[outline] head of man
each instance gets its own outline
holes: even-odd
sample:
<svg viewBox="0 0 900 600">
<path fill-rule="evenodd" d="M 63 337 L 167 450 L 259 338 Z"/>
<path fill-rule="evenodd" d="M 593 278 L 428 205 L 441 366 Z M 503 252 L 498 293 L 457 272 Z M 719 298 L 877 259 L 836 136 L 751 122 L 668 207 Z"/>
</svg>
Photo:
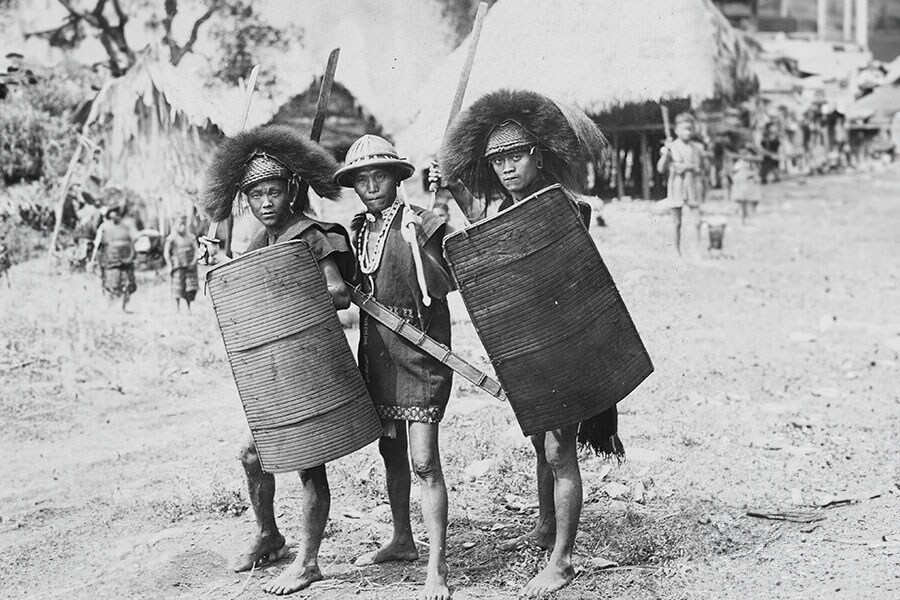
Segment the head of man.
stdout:
<svg viewBox="0 0 900 600">
<path fill-rule="evenodd" d="M 231 216 L 234 202 L 237 198 L 250 203 L 247 194 L 256 184 L 273 179 L 286 181 L 285 198 L 288 202 L 286 211 L 301 215 L 309 208 L 309 195 L 303 191 L 309 188 L 322 198 L 335 199 L 340 198 L 340 187 L 332 181 L 337 165 L 330 153 L 315 143 L 307 139 L 294 128 L 281 125 L 270 125 L 255 128 L 225 139 L 216 151 L 207 174 L 205 191 L 197 201 L 202 211 L 211 221 L 220 222 Z M 273 222 L 271 218 L 280 213 L 269 206 L 258 212 L 267 214 L 264 221 Z M 251 211 L 258 218 L 257 212 Z"/>
<path fill-rule="evenodd" d="M 396 199 L 398 186 L 400 181 L 396 172 L 388 167 L 365 167 L 354 170 L 350 176 L 355 190 L 360 199 L 365 205 L 368 212 L 379 213 L 391 206 Z"/>
<path fill-rule="evenodd" d="M 447 205 L 442 203 L 436 203 L 432 208 L 432 212 L 445 223 L 449 223 L 450 217 L 449 213 L 449 209 Z"/>
<path fill-rule="evenodd" d="M 515 196 L 525 193 L 532 188 L 539 178 L 540 170 L 538 166 L 538 162 L 535 158 L 536 147 L 529 149 L 522 149 L 495 155 L 490 160 L 491 167 L 505 189 Z"/>
<path fill-rule="evenodd" d="M 107 209 L 106 215 L 106 219 L 110 221 L 115 224 L 119 224 L 122 216 L 121 211 L 119 207 L 114 206 Z"/>
<path fill-rule="evenodd" d="M 187 220 L 185 217 L 181 217 L 175 220 L 174 226 L 174 230 L 180 235 L 185 235 L 187 231 Z"/>
<path fill-rule="evenodd" d="M 288 192 L 288 181 L 283 178 L 270 178 L 252 184 L 245 188 L 244 192 L 247 198 L 253 216 L 268 229 L 276 229 L 291 212 L 290 199 Z"/>
<path fill-rule="evenodd" d="M 495 127 L 488 137 L 485 152 L 485 157 L 504 189 L 519 200 L 530 192 L 540 178 L 543 161 L 536 137 L 528 132 L 524 127 L 514 120 L 508 120 Z"/>
<path fill-rule="evenodd" d="M 690 141 L 695 133 L 693 117 L 685 113 L 681 113 L 676 120 L 675 127 L 675 134 L 678 139 L 684 142 Z"/>
<path fill-rule="evenodd" d="M 396 201 L 399 184 L 414 173 L 414 166 L 404 158 L 400 158 L 392 144 L 383 138 L 368 134 L 359 138 L 347 151 L 345 165 L 335 172 L 334 181 L 344 187 L 352 187 L 366 207 L 368 212 L 379 213 L 392 205 Z"/>
<path fill-rule="evenodd" d="M 489 199 L 519 192 L 508 189 L 503 183 L 502 164 L 496 172 L 491 162 L 494 155 L 520 151 L 529 157 L 539 172 L 529 193 L 535 193 L 540 187 L 558 183 L 575 192 L 587 194 L 586 164 L 604 162 L 605 139 L 595 123 L 582 111 L 565 105 L 532 91 L 502 89 L 484 95 L 455 118 L 447 133 L 440 155 L 441 179 L 450 182 L 458 179 L 474 196 Z M 519 185 L 513 177 L 509 184 Z"/>
<path fill-rule="evenodd" d="M 297 176 L 278 159 L 266 153 L 258 153 L 253 155 L 247 163 L 240 184 L 241 190 L 247 199 L 252 215 L 268 229 L 273 230 L 278 228 L 292 211 L 296 210 L 293 204 L 294 198 L 297 194 L 298 185 L 291 185 L 291 181 L 298 180 Z M 305 210 L 305 206 L 299 209 Z"/>
</svg>

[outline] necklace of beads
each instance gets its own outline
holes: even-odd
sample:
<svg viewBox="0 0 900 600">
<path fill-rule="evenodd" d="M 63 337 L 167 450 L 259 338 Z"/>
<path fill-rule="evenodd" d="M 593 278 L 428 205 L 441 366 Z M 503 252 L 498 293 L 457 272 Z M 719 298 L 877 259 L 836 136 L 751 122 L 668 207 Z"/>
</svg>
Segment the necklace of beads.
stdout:
<svg viewBox="0 0 900 600">
<path fill-rule="evenodd" d="M 381 262 L 387 237 L 391 228 L 391 225 L 403 203 L 398 197 L 389 208 L 382 212 L 383 225 L 376 241 L 374 253 L 371 257 L 368 250 L 371 225 L 375 222 L 375 216 L 371 213 L 366 213 L 366 220 L 363 224 L 357 239 L 357 255 L 360 267 L 364 274 L 370 275 L 377 271 Z"/>
</svg>

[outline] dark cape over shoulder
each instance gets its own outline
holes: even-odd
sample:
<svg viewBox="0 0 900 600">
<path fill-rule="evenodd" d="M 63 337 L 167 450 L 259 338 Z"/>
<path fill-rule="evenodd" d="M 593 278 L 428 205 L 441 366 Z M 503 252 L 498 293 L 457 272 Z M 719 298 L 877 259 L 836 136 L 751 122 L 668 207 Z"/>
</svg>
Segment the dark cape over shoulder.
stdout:
<svg viewBox="0 0 900 600">
<path fill-rule="evenodd" d="M 346 230 L 339 224 L 322 222 L 311 218 L 304 214 L 296 214 L 290 216 L 274 240 L 277 243 L 298 239 L 305 241 L 309 246 L 317 261 L 330 256 L 336 263 L 338 268 L 345 280 L 351 283 L 357 283 L 357 267 L 354 253 Z M 267 246 L 269 241 L 268 232 L 264 230 L 255 236 L 247 248 L 247 253 Z"/>
</svg>

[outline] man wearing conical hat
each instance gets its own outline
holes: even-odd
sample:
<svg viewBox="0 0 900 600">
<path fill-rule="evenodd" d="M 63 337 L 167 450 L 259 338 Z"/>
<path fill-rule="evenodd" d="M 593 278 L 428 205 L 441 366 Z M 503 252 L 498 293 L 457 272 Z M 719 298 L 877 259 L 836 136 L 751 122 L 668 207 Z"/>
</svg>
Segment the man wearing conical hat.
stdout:
<svg viewBox="0 0 900 600">
<path fill-rule="evenodd" d="M 300 239 L 308 244 L 324 276 L 328 290 L 337 309 L 346 309 L 350 303 L 349 291 L 344 281 L 355 278 L 355 262 L 349 238 L 341 226 L 311 219 L 306 213 L 309 208 L 307 186 L 323 197 L 337 199 L 341 190 L 331 179 L 337 164 L 325 150 L 288 127 L 270 126 L 257 128 L 228 139 L 220 146 L 210 167 L 203 208 L 213 221 L 222 221 L 231 214 L 233 201 L 237 197 L 245 199 L 253 215 L 264 227 L 247 249 L 251 251 L 280 242 Z M 301 525 L 297 555 L 293 563 L 277 577 L 263 586 L 266 592 L 282 595 L 298 591 L 323 578 L 318 563 L 318 552 L 327 521 L 330 504 L 330 493 L 324 465 L 299 471 L 302 486 Z M 257 565 L 277 560 L 287 555 L 288 543 L 276 525 L 274 510 L 275 477 L 262 470 L 256 446 L 249 435 L 239 455 L 247 477 L 250 500 L 256 519 L 257 533 L 249 549 L 235 561 L 234 571 L 246 571 Z"/>
<path fill-rule="evenodd" d="M 492 216 L 550 185 L 559 183 L 579 209 L 586 227 L 590 221 L 590 206 L 575 199 L 573 192 L 582 192 L 584 185 L 584 164 L 601 160 L 606 143 L 599 129 L 581 112 L 556 103 L 536 92 L 501 90 L 483 96 L 461 113 L 451 126 L 441 150 L 441 164 L 433 163 L 429 179 L 440 187 L 447 187 L 468 219 L 473 222 Z M 527 583 L 522 593 L 528 596 L 546 594 L 565 587 L 574 577 L 572 555 L 582 504 L 582 483 L 577 458 L 579 442 L 600 454 L 622 457 L 625 453 L 617 434 L 617 411 L 613 407 L 577 425 L 552 430 L 530 437 L 536 452 L 539 514 L 534 530 L 499 545 L 504 550 L 515 550 L 527 542 L 552 550 L 547 566 Z"/>
<path fill-rule="evenodd" d="M 425 586 L 419 596 L 431 600 L 449 599 L 446 558 L 447 495 L 438 448 L 438 430 L 451 390 L 451 370 L 365 313 L 360 316 L 360 342 L 358 355 L 363 378 L 385 428 L 378 447 L 385 463 L 388 493 L 393 519 L 393 537 L 386 545 L 357 559 L 357 566 L 395 560 L 417 560 L 418 553 L 410 522 L 410 459 L 422 491 L 422 509 L 430 546 Z M 450 341 L 450 316 L 446 296 L 452 284 L 442 255 L 442 242 L 446 228 L 445 222 L 429 211 L 405 204 L 398 194 L 400 183 L 414 173 L 413 165 L 400 157 L 389 141 L 373 135 L 364 135 L 349 148 L 344 166 L 333 177 L 341 186 L 354 188 L 366 210 L 353 219 L 354 245 L 361 272 L 361 288 L 367 293 L 431 337 L 449 347 Z M 419 284 L 411 242 L 418 246 L 427 290 L 427 300 Z M 404 234 L 413 224 L 415 236 Z"/>
</svg>

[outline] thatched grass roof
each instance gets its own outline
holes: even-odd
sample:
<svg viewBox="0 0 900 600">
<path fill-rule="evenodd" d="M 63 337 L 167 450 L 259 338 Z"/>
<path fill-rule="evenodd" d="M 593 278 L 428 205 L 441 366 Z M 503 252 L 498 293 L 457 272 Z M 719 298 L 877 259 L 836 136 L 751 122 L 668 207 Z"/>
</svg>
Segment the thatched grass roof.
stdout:
<svg viewBox="0 0 900 600">
<path fill-rule="evenodd" d="M 900 83 L 896 84 L 885 84 L 876 88 L 869 94 L 860 98 L 849 107 L 848 114 L 851 119 L 864 120 L 871 125 L 888 126 L 896 113 L 900 112 Z"/>
<path fill-rule="evenodd" d="M 189 191 L 198 189 L 215 142 L 220 138 L 222 130 L 231 127 L 228 115 L 216 114 L 217 106 L 196 80 L 182 76 L 167 62 L 158 58 L 155 52 L 147 50 L 124 76 L 108 81 L 94 100 L 87 120 L 88 136 L 99 148 L 99 175 L 110 185 L 129 189 L 137 192 L 147 200 L 154 218 L 168 219 L 191 210 Z"/>
<path fill-rule="evenodd" d="M 605 0 L 550 2 L 543 0 L 501 0 L 487 13 L 466 95 L 467 104 L 485 93 L 503 87 L 531 89 L 577 106 L 594 116 L 623 105 L 686 98 L 698 101 L 713 98 L 742 98 L 755 89 L 755 78 L 749 65 L 750 51 L 740 35 L 709 0 Z M 420 166 L 440 143 L 457 82 L 469 45 L 468 39 L 439 66 L 425 89 L 420 103 L 422 107 L 409 127 L 397 136 L 398 147 Z"/>
</svg>

